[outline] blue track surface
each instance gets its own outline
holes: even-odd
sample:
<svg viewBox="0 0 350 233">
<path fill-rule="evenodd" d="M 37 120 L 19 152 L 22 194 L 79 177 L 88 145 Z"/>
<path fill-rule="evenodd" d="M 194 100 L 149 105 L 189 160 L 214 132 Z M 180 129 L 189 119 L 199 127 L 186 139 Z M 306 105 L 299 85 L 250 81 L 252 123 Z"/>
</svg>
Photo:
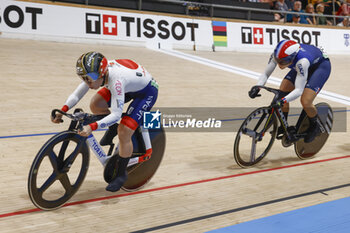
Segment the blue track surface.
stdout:
<svg viewBox="0 0 350 233">
<path fill-rule="evenodd" d="M 233 233 L 311 233 L 350 233 L 350 197 L 317 205 L 296 210 L 259 219 L 223 228 L 211 231 L 209 233 L 224 233 L 228 232 Z"/>
</svg>

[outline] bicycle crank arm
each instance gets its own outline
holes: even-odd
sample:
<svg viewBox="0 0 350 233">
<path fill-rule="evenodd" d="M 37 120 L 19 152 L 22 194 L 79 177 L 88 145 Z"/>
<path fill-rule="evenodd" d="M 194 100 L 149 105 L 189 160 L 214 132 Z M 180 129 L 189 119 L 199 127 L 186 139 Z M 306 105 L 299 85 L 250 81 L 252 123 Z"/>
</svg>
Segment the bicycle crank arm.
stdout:
<svg viewBox="0 0 350 233">
<path fill-rule="evenodd" d="M 289 147 L 290 146 L 294 143 L 300 140 L 301 139 L 303 139 L 306 135 L 306 133 L 301 133 L 303 134 L 296 134 L 289 138 L 285 137 L 287 136 L 285 135 L 281 137 L 282 141 L 282 145 L 285 147 Z"/>
<path fill-rule="evenodd" d="M 295 137 L 299 139 L 306 137 L 307 133 L 303 133 L 299 134 L 296 134 Z"/>
<path fill-rule="evenodd" d="M 145 154 L 139 157 L 135 157 L 130 159 L 128 164 L 127 167 L 133 166 L 133 165 L 137 164 L 142 163 L 149 160 L 151 157 L 151 155 L 147 154 Z"/>
</svg>

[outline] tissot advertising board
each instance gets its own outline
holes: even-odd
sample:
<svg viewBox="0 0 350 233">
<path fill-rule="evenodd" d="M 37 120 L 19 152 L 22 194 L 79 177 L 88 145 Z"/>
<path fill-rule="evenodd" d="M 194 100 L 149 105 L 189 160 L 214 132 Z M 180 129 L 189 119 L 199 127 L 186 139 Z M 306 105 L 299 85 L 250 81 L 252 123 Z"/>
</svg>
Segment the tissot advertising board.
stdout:
<svg viewBox="0 0 350 233">
<path fill-rule="evenodd" d="M 25 35 L 25 38 L 50 39 L 50 40 L 82 42 L 86 39 L 94 40 L 98 43 L 111 42 L 115 43 L 122 42 L 144 42 L 168 44 L 169 47 L 192 48 L 194 44 L 198 50 L 202 48 L 231 51 L 241 51 L 270 52 L 281 39 L 292 39 L 301 43 L 312 44 L 324 48 L 327 53 L 350 53 L 350 30 L 334 28 L 304 27 L 300 25 L 261 24 L 240 22 L 228 22 L 223 19 L 215 20 L 162 15 L 154 13 L 147 14 L 88 8 L 81 6 L 67 6 L 51 4 L 44 4 L 7 0 L 0 0 L 0 30 L 3 37 L 9 36 L 20 38 Z"/>
</svg>

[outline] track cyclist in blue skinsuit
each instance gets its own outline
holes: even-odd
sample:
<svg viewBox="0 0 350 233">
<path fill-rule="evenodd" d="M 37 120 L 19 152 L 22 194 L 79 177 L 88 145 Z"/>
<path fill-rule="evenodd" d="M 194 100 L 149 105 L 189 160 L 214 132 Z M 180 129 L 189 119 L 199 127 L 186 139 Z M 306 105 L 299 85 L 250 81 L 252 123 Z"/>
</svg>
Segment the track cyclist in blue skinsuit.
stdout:
<svg viewBox="0 0 350 233">
<path fill-rule="evenodd" d="M 307 136 L 303 139 L 307 143 L 312 142 L 315 137 L 319 135 L 321 131 L 318 118 L 317 110 L 314 105 L 313 102 L 315 98 L 329 78 L 331 70 L 331 64 L 327 55 L 321 50 L 313 45 L 301 44 L 291 40 L 284 40 L 279 42 L 274 51 L 263 74 L 260 77 L 257 85 L 265 85 L 268 78 L 273 72 L 277 65 L 282 69 L 289 68 L 291 69 L 281 82 L 280 89 L 281 93 L 275 105 L 282 107 L 283 113 L 287 120 L 289 109 L 289 103 L 301 96 L 300 101 L 310 121 L 310 127 L 306 130 Z M 249 92 L 249 95 L 252 99 L 259 95 L 260 88 L 253 86 Z M 280 125 L 278 131 L 278 135 L 282 135 L 283 131 Z"/>
</svg>

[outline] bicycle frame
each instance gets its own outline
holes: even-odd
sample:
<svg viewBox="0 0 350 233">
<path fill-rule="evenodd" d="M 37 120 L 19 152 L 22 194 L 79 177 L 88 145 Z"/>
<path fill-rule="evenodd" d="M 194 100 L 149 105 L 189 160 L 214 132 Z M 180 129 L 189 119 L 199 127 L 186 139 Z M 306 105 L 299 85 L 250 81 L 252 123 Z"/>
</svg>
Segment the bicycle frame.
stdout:
<svg viewBox="0 0 350 233">
<path fill-rule="evenodd" d="M 93 134 L 90 134 L 86 140 L 90 148 L 94 153 L 102 165 L 103 165 L 104 167 L 108 160 L 111 156 L 108 156 L 104 151 L 99 143 L 96 139 Z"/>
<path fill-rule="evenodd" d="M 91 150 L 93 151 L 97 158 L 104 167 L 108 161 L 112 156 L 113 155 L 107 155 L 100 144 L 96 139 L 93 134 L 90 134 L 86 140 Z M 148 154 L 142 153 L 137 152 L 132 154 L 136 157 L 131 157 L 127 166 L 128 167 L 149 160 L 151 157 L 151 155 L 146 155 Z M 151 144 L 148 130 L 142 128 L 142 138 L 146 146 Z M 118 151 L 118 147 L 117 145 L 116 151 Z M 138 155 L 142 155 L 141 156 L 137 156 Z"/>
<path fill-rule="evenodd" d="M 331 107 L 326 103 L 318 103 L 315 106 L 319 115 L 318 119 L 318 123 L 321 128 L 321 134 L 316 137 L 312 142 L 306 142 L 302 139 L 308 134 L 306 133 L 310 123 L 305 110 L 300 113 L 298 120 L 295 126 L 289 126 L 286 118 L 281 108 L 274 105 L 275 101 L 283 95 L 280 90 L 263 86 L 255 86 L 261 89 L 264 89 L 275 94 L 273 100 L 269 106 L 261 107 L 256 109 L 247 116 L 238 131 L 234 143 L 233 151 L 235 160 L 239 166 L 243 168 L 250 167 L 260 162 L 267 154 L 271 148 L 275 139 L 280 139 L 283 147 L 288 147 L 294 144 L 294 148 L 295 152 L 300 159 L 307 159 L 311 158 L 317 153 L 318 153 L 325 143 L 331 131 L 333 120 L 333 113 Z M 278 125 L 280 125 L 281 129 L 278 136 Z M 246 142 L 251 139 L 251 144 Z M 250 145 L 250 150 L 246 148 Z"/>
<path fill-rule="evenodd" d="M 288 131 L 287 128 L 288 130 L 289 125 L 285 117 L 281 108 L 271 108 L 271 116 L 268 117 L 271 118 L 272 114 L 276 114 L 275 115 L 279 121 L 284 130 L 286 134 L 288 139 L 291 139 L 291 135 Z"/>
<path fill-rule="evenodd" d="M 107 155 L 92 133 L 89 137 L 82 137 L 77 132 L 79 129 L 88 124 L 104 117 L 103 115 L 92 115 L 85 113 L 80 109 L 76 109 L 73 114 L 69 114 L 55 108 L 51 113 L 54 120 L 57 111 L 71 119 L 70 125 L 68 130 L 58 133 L 48 140 L 41 148 L 35 157 L 30 169 L 28 179 L 28 193 L 31 200 L 35 206 L 44 210 L 51 210 L 56 209 L 64 205 L 77 191 L 85 179 L 89 166 L 91 149 L 104 167 L 103 175 L 106 182 L 108 183 L 116 177 L 118 166 L 118 146 L 115 154 L 111 155 L 114 148 L 113 140 L 114 135 L 108 132 L 106 135 L 107 143 L 110 147 Z M 144 186 L 153 176 L 157 170 L 163 158 L 165 147 L 165 134 L 163 128 L 156 131 L 144 129 L 140 126 L 132 136 L 133 144 L 133 153 L 128 166 L 128 178 L 122 188 L 126 191 L 134 191 Z M 70 173 L 70 169 L 78 156 L 78 161 L 81 165 L 79 170 L 75 169 Z M 43 168 L 39 168 L 45 165 L 51 165 L 52 169 Z M 57 180 L 62 186 L 53 185 Z M 142 162 L 149 160 L 146 164 Z M 47 162 L 42 163 L 43 159 Z M 151 151 L 152 145 L 154 146 Z M 69 148 L 70 143 L 72 144 Z M 72 173 L 74 174 L 71 178 Z"/>
<path fill-rule="evenodd" d="M 139 163 L 141 163 L 150 159 L 152 155 L 146 154 L 146 149 L 152 148 L 149 134 L 148 130 L 141 126 L 136 130 L 140 130 L 134 132 L 141 134 L 141 137 L 137 137 L 135 140 L 142 144 L 141 152 L 133 152 L 132 157 L 129 161 L 127 167 L 129 167 Z M 113 151 L 114 144 L 110 144 L 111 147 L 107 155 L 101 145 L 96 139 L 92 132 L 87 138 L 83 138 L 85 139 L 89 147 L 94 153 L 102 165 L 105 166 L 109 159 L 113 156 L 111 152 Z M 68 130 L 73 131 L 78 128 L 81 128 L 83 124 L 89 115 L 87 114 L 82 114 L 81 109 L 76 109 L 73 114 L 68 114 L 56 109 L 54 109 L 52 115 L 54 116 L 56 111 L 61 113 L 66 116 L 72 120 Z M 118 152 L 118 145 L 115 151 Z"/>
<path fill-rule="evenodd" d="M 271 108 L 270 113 L 264 127 L 263 132 L 264 134 L 268 127 L 272 122 L 271 122 L 273 119 L 273 114 L 276 116 L 284 130 L 286 136 L 289 141 L 295 140 L 294 139 L 294 135 L 289 132 L 288 129 L 289 125 L 287 120 L 285 117 L 281 108 L 272 107 L 272 103 L 269 107 Z M 276 99 L 277 95 L 278 97 L 279 92 L 278 90 L 270 88 L 263 86 L 259 86 L 259 87 L 271 92 L 275 94 L 275 96 L 272 102 L 273 103 Z M 266 116 L 262 116 L 257 126 L 257 128 L 260 124 L 260 121 L 263 121 L 265 117 Z"/>
</svg>

